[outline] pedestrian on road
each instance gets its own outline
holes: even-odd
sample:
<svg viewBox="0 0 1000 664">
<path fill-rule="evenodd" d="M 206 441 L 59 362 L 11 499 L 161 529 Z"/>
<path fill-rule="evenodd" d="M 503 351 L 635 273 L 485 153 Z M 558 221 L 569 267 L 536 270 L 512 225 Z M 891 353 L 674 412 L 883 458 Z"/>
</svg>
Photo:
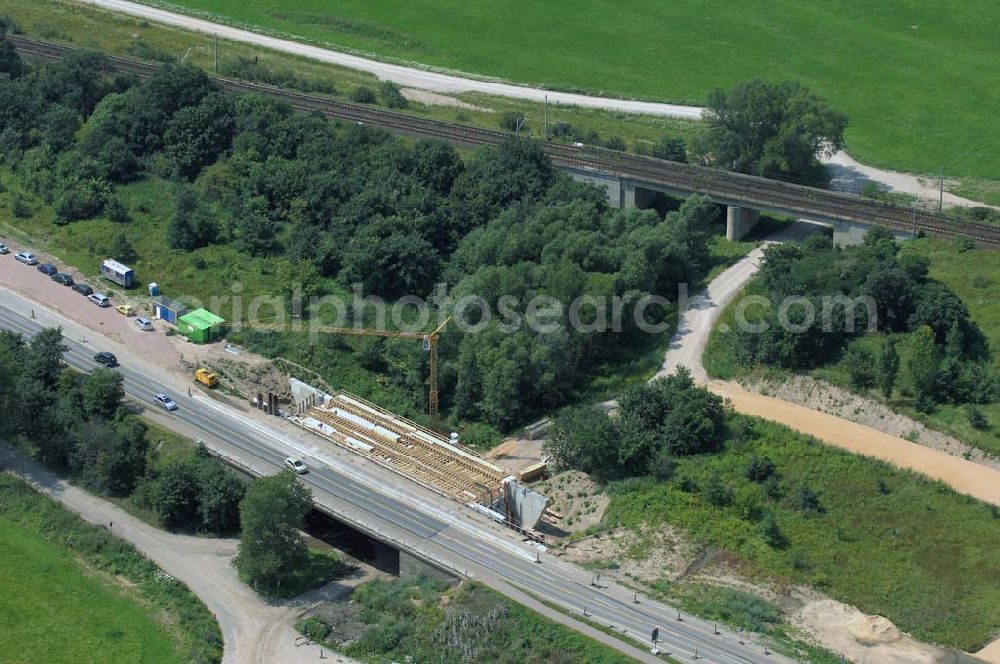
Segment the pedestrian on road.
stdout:
<svg viewBox="0 0 1000 664">
<path fill-rule="evenodd" d="M 191 389 L 192 388 L 188 387 L 188 397 L 190 398 L 192 395 Z"/>
<path fill-rule="evenodd" d="M 113 521 L 110 521 L 109 524 L 109 530 L 112 529 L 113 529 Z"/>
</svg>

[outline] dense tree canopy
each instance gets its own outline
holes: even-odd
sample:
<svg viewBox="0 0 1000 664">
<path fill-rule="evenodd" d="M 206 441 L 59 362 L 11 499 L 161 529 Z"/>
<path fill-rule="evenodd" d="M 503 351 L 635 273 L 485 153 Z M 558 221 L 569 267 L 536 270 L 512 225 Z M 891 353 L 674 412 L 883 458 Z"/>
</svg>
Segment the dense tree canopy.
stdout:
<svg viewBox="0 0 1000 664">
<path fill-rule="evenodd" d="M 717 89 L 710 94 L 704 117 L 708 125 L 701 150 L 706 158 L 722 167 L 760 175 L 797 175 L 805 173 L 817 157 L 824 152 L 831 153 L 841 148 L 847 117 L 829 108 L 822 99 L 798 83 L 774 84 L 754 79 L 734 86 L 728 91 Z"/>
<path fill-rule="evenodd" d="M 234 563 L 242 578 L 252 586 L 266 592 L 277 591 L 283 581 L 287 583 L 306 564 L 307 550 L 299 530 L 307 513 L 311 507 L 311 491 L 288 470 L 278 475 L 261 478 L 251 484 L 240 506 L 241 536 L 238 553 Z"/>
<path fill-rule="evenodd" d="M 717 451 L 723 440 L 725 414 L 722 399 L 702 387 L 695 386 L 687 369 L 681 366 L 674 374 L 629 389 L 620 401 L 618 412 L 612 417 L 600 408 L 590 406 L 567 409 L 556 421 L 553 434 L 544 445 L 552 466 L 558 470 L 579 469 L 603 479 L 650 474 L 661 475 L 668 472 L 674 457 Z"/>
<path fill-rule="evenodd" d="M 537 141 L 512 139 L 462 159 L 453 147 L 438 141 L 403 142 L 378 129 L 331 122 L 317 113 L 295 113 L 288 102 L 261 95 L 224 96 L 199 68 L 166 64 L 145 81 L 109 75 L 100 56 L 80 54 L 71 59 L 27 69 L 16 78 L 0 76 L 0 126 L 0 142 L 26 193 L 53 207 L 59 224 L 101 215 L 125 225 L 131 218 L 116 189 L 146 173 L 172 180 L 172 210 L 162 221 L 164 244 L 178 252 L 194 252 L 220 243 L 246 255 L 271 259 L 289 278 L 307 277 L 310 295 L 360 285 L 367 296 L 429 298 L 443 283 L 448 296 L 432 302 L 435 316 L 458 315 L 461 298 L 481 298 L 490 314 L 474 308 L 467 317 L 476 331 L 452 324 L 442 339 L 441 392 L 455 418 L 506 427 L 570 400 L 602 364 L 623 359 L 647 337 L 646 326 L 661 330 L 680 283 L 693 281 L 709 268 L 708 233 L 720 212 L 707 198 L 693 197 L 662 219 L 653 212 L 609 210 L 603 191 L 574 182 L 554 168 Z M 415 395 L 414 409 L 424 409 L 426 358 L 417 347 L 405 351 L 390 342 L 368 351 L 370 364 L 391 369 L 392 380 Z M 244 341 L 279 355 L 285 342 L 250 334 Z M 667 139 L 654 147 L 662 158 L 683 159 L 682 145 Z M 114 254 L 133 256 L 134 247 L 110 238 Z M 376 326 L 367 309 L 360 323 Z"/>
</svg>

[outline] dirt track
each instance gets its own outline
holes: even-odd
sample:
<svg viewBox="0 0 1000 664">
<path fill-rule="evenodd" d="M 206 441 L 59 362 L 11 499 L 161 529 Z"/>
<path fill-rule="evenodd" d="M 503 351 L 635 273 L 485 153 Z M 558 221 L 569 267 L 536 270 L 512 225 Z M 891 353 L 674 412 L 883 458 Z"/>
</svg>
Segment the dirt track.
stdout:
<svg viewBox="0 0 1000 664">
<path fill-rule="evenodd" d="M 240 581 L 230 563 L 236 553 L 237 539 L 218 539 L 172 534 L 147 525 L 116 506 L 71 485 L 33 462 L 24 460 L 7 446 L 0 444 L 0 462 L 5 466 L 25 469 L 26 479 L 38 490 L 61 503 L 92 524 L 103 526 L 113 523 L 112 533 L 130 542 L 162 569 L 191 588 L 216 617 L 222 631 L 225 644 L 223 664 L 289 664 L 318 661 L 321 649 L 313 644 L 295 646 L 294 620 L 320 597 L 309 594 L 310 599 L 271 603 L 266 602 Z M 326 656 L 334 661 L 351 661 L 341 656 L 333 656 L 327 651 Z"/>
<path fill-rule="evenodd" d="M 848 420 L 802 406 L 749 391 L 734 383 L 709 379 L 701 360 L 712 327 L 726 304 L 731 301 L 756 271 L 761 257 L 761 249 L 756 249 L 715 278 L 704 291 L 691 299 L 689 307 L 681 316 L 658 376 L 672 372 L 679 365 L 687 366 L 696 380 L 704 383 L 713 391 L 731 400 L 737 411 L 778 422 L 840 448 L 886 461 L 898 467 L 913 470 L 942 481 L 958 491 L 995 505 L 1000 505 L 1000 471 L 935 450 Z M 803 225 L 799 223 L 769 240 L 779 241 L 802 234 L 795 228 Z"/>
<path fill-rule="evenodd" d="M 934 479 L 941 480 L 956 490 L 995 505 L 1000 505 L 1000 471 L 881 432 L 869 427 L 799 405 L 748 391 L 735 383 L 722 381 L 710 381 L 706 384 L 713 392 L 731 400 L 737 411 L 779 422 L 835 446 L 855 453 L 880 459 L 899 467 L 916 471 Z"/>
</svg>

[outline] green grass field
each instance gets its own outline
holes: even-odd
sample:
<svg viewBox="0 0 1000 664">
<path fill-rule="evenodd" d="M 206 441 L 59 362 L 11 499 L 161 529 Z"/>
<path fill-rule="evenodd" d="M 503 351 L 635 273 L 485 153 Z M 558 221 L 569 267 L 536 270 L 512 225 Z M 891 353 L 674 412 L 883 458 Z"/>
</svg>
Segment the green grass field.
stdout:
<svg viewBox="0 0 1000 664">
<path fill-rule="evenodd" d="M 214 66 L 214 44 L 211 36 L 161 25 L 63 0 L 0 0 L 0 15 L 11 16 L 26 35 L 127 57 L 148 60 L 176 58 L 186 54 L 187 61 L 211 72 Z M 623 138 L 632 150 L 636 145 L 649 146 L 664 134 L 690 139 L 700 130 L 700 124 L 691 121 L 616 113 L 572 107 L 549 107 L 548 118 L 551 123 L 566 122 L 585 133 L 592 130 L 604 139 L 614 136 Z M 302 80 L 335 86 L 334 98 L 348 100 L 357 87 L 377 88 L 379 83 L 374 75 L 308 60 L 279 52 L 265 50 L 248 45 L 219 40 L 220 61 L 222 65 L 237 58 L 255 59 L 271 70 L 292 72 Z M 460 97 L 474 108 L 461 108 L 413 103 L 405 111 L 410 114 L 497 130 L 500 116 L 506 111 L 525 113 L 528 129 L 536 135 L 541 131 L 544 113 L 542 105 L 469 92 Z"/>
<path fill-rule="evenodd" d="M 171 579 L 157 578 L 158 569 L 129 545 L 98 528 L 91 526 L 13 477 L 0 474 L 0 616 L 4 616 L 0 639 L 0 661 L 11 664 L 34 662 L 60 663 L 99 662 L 106 664 L 159 664 L 216 662 L 221 658 L 221 637 L 211 615 L 186 587 Z"/>
<path fill-rule="evenodd" d="M 1000 106 L 1000 43 L 995 34 L 1000 5 L 989 0 L 973 0 L 945 6 L 930 0 L 890 0 L 874 5 L 838 0 L 823 3 L 790 0 L 725 3 L 635 1 L 626 8 L 613 3 L 556 0 L 540 4 L 522 0 L 501 5 L 482 1 L 420 0 L 403 4 L 386 0 L 343 0 L 335 4 L 322 0 L 263 0 L 251 3 L 234 0 L 146 0 L 150 4 L 178 7 L 240 24 L 385 57 L 511 80 L 617 95 L 700 104 L 711 90 L 756 76 L 773 80 L 801 80 L 849 115 L 848 144 L 854 156 L 867 163 L 918 172 L 935 172 L 942 166 L 952 175 L 1000 179 L 1000 121 L 994 110 Z"/>
</svg>

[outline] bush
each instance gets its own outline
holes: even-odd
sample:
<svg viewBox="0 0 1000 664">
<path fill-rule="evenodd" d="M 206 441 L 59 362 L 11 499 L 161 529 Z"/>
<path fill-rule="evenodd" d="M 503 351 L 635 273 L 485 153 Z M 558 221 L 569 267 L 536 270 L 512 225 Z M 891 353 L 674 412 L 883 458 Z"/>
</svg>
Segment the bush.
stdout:
<svg viewBox="0 0 1000 664">
<path fill-rule="evenodd" d="M 353 91 L 351 95 L 351 100 L 356 103 L 365 104 L 372 104 L 376 103 L 377 99 L 375 92 L 369 88 L 364 86 L 360 86 Z"/>
<path fill-rule="evenodd" d="M 794 493 L 792 499 L 793 505 L 799 510 L 803 512 L 820 513 L 823 511 L 819 496 L 808 484 L 801 484 Z"/>
<path fill-rule="evenodd" d="M 975 242 L 972 237 L 962 234 L 958 234 L 953 240 L 953 245 L 958 253 L 963 253 L 969 251 L 975 248 Z"/>
<path fill-rule="evenodd" d="M 745 477 L 754 482 L 763 482 L 769 479 L 774 473 L 775 469 L 775 465 L 771 459 L 763 455 L 763 457 L 753 454 L 747 464 L 744 473 Z"/>
<path fill-rule="evenodd" d="M 409 103 L 405 96 L 403 95 L 399 86 L 392 81 L 386 80 L 380 86 L 380 92 L 383 104 L 387 107 L 400 109 L 408 107 Z"/>
<path fill-rule="evenodd" d="M 513 111 L 506 111 L 501 116 L 499 120 L 499 126 L 504 129 L 511 132 L 517 132 L 519 128 L 524 128 L 526 125 L 524 113 Z"/>
<path fill-rule="evenodd" d="M 300 633 L 308 637 L 313 641 L 319 643 L 323 643 L 331 632 L 330 627 L 325 620 L 318 616 L 310 616 L 299 620 L 295 625 L 295 629 Z"/>
<path fill-rule="evenodd" d="M 970 425 L 974 428 L 980 430 L 985 430 L 989 428 L 989 423 L 986 417 L 978 407 L 970 404 L 967 408 L 966 414 Z"/>
<path fill-rule="evenodd" d="M 874 357 L 869 351 L 861 348 L 851 348 L 846 352 L 842 362 L 848 374 L 849 380 L 852 386 L 858 389 L 869 389 L 875 385 L 877 375 Z"/>
<path fill-rule="evenodd" d="M 627 145 L 621 137 L 613 136 L 606 139 L 604 146 L 608 149 L 623 152 L 627 150 Z"/>
<path fill-rule="evenodd" d="M 565 122 L 557 122 L 550 125 L 549 130 L 550 137 L 560 139 L 568 139 L 573 137 L 574 133 L 572 124 Z"/>
</svg>

